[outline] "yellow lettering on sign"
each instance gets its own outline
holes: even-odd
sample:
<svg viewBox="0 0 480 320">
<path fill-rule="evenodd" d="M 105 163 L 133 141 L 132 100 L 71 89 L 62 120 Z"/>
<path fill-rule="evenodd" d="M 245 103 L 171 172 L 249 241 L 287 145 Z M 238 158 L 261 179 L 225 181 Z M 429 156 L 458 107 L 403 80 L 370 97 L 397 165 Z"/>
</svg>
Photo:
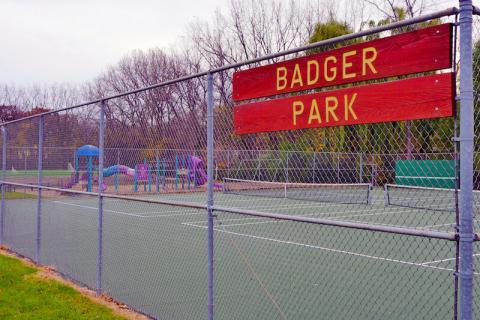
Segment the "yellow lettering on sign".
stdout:
<svg viewBox="0 0 480 320">
<path fill-rule="evenodd" d="M 309 60 L 307 63 L 307 85 L 311 85 L 315 84 L 318 81 L 319 77 L 319 63 L 315 60 Z M 312 77 L 312 65 L 314 68 L 314 77 Z"/>
<path fill-rule="evenodd" d="M 301 86 L 303 86 L 303 82 L 300 70 L 299 63 L 295 64 L 294 70 L 292 78 L 292 82 L 291 83 L 290 88 L 293 88 L 297 83 Z"/>
<path fill-rule="evenodd" d="M 334 121 L 338 121 L 338 118 L 335 112 L 338 106 L 338 99 L 334 96 L 327 96 L 325 99 L 326 122 L 328 123 L 330 120 L 330 114 L 334 120 Z"/>
<path fill-rule="evenodd" d="M 282 90 L 286 88 L 287 84 L 287 68 L 285 67 L 278 67 L 276 71 L 277 71 L 277 77 L 276 86 L 277 90 Z"/>
<path fill-rule="evenodd" d="M 293 114 L 293 125 L 296 126 L 297 124 L 297 116 L 303 114 L 304 110 L 304 105 L 302 101 L 294 101 L 292 106 Z"/>
<path fill-rule="evenodd" d="M 362 75 L 365 76 L 366 74 L 367 65 L 372 73 L 374 74 L 378 73 L 373 64 L 377 57 L 377 52 L 376 48 L 372 47 L 367 47 L 362 49 Z M 369 57 L 366 56 L 369 55 Z"/>
<path fill-rule="evenodd" d="M 357 75 L 356 74 L 355 72 L 349 73 L 347 73 L 347 69 L 351 67 L 354 64 L 350 62 L 347 62 L 347 59 L 352 56 L 356 55 L 357 51 L 355 50 L 352 51 L 344 52 L 342 56 L 342 75 L 343 79 L 352 78 L 353 78 Z"/>
<path fill-rule="evenodd" d="M 330 56 L 326 58 L 324 62 L 324 77 L 326 81 L 333 81 L 336 77 L 337 73 L 337 69 L 335 65 L 337 61 L 336 57 L 332 56 Z M 330 61 L 331 62 L 334 64 L 334 66 L 330 67 L 330 69 L 328 65 Z"/>
<path fill-rule="evenodd" d="M 353 105 L 356 99 L 357 95 L 357 93 L 354 93 L 352 96 L 350 102 L 348 96 L 349 95 L 344 95 L 344 102 L 345 110 L 344 117 L 345 115 L 345 120 L 349 120 L 349 114 L 351 114 L 354 121 L 355 120 L 357 119 L 357 116 L 353 108 Z"/>
<path fill-rule="evenodd" d="M 321 116 L 318 107 L 317 101 L 316 99 L 312 99 L 308 121 L 309 126 L 311 124 L 313 120 L 316 120 L 318 124 L 322 123 Z"/>
</svg>

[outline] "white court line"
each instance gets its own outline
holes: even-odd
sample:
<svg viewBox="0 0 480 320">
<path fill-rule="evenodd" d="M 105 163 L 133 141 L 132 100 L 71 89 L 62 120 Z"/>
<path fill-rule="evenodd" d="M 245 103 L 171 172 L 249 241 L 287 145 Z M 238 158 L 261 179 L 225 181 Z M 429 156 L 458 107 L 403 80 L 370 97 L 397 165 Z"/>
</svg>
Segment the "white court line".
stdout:
<svg viewBox="0 0 480 320">
<path fill-rule="evenodd" d="M 452 222 L 452 223 L 439 224 L 435 225 L 425 226 L 420 229 L 426 229 L 435 227 L 448 226 L 455 226 L 456 224 L 456 222 Z M 478 220 L 474 219 L 473 222 L 475 223 L 479 223 L 480 221 L 480 220 Z"/>
<path fill-rule="evenodd" d="M 432 225 L 425 226 L 418 228 L 421 229 L 429 229 L 437 227 L 448 226 L 455 226 L 456 223 L 454 222 L 450 223 L 448 223 Z"/>
<path fill-rule="evenodd" d="M 253 222 L 247 223 L 225 224 L 221 224 L 222 227 L 238 226 L 247 225 L 261 224 L 272 223 L 288 222 L 288 220 L 273 220 L 269 221 Z M 383 212 L 385 213 L 380 213 L 364 214 L 356 215 L 336 216 L 328 217 L 328 219 L 335 220 L 339 219 L 355 217 L 364 216 L 371 216 L 389 214 L 392 212 Z M 357 222 L 359 221 L 351 220 L 342 220 L 344 221 Z M 220 222 L 225 220 L 219 220 L 219 222 Z M 311 215 L 316 215 L 314 214 L 308 214 Z M 303 216 L 308 216 L 306 215 L 300 215 Z M 388 225 L 391 226 L 396 226 L 394 225 Z M 206 222 L 208 221 L 204 221 L 202 222 Z M 383 224 L 381 225 L 385 225 L 387 224 Z"/>
<path fill-rule="evenodd" d="M 277 207 L 306 208 L 323 208 L 343 206 L 343 207 L 348 206 L 357 206 L 363 204 L 341 204 L 337 203 L 319 202 L 312 201 L 305 203 L 307 201 L 296 200 L 302 203 L 300 204 L 289 203 L 283 204 L 277 204 L 279 199 L 272 198 L 268 201 L 262 202 L 262 205 L 257 205 L 253 202 L 252 207 L 257 208 L 268 208 L 273 206 Z M 252 199 L 248 199 L 240 201 L 222 201 L 217 199 L 216 202 L 224 206 L 228 206 L 232 202 L 248 202 L 252 203 Z M 288 199 L 287 197 L 288 202 L 292 202 L 289 200 L 294 200 L 296 199 Z M 285 199 L 284 197 L 280 199 Z"/>
<path fill-rule="evenodd" d="M 405 225 L 399 224 L 395 224 L 379 223 L 375 223 L 375 222 L 371 224 L 385 226 L 397 227 L 401 226 L 402 227 L 408 227 L 412 229 L 421 229 L 418 227 Z M 356 223 L 360 222 L 364 222 L 366 221 L 358 220 L 341 220 L 347 222 L 352 222 Z"/>
<path fill-rule="evenodd" d="M 377 208 L 379 212 L 367 214 L 348 215 L 342 216 L 330 216 L 326 218 L 333 220 L 356 217 L 375 216 L 391 214 L 414 213 L 410 210 L 394 211 L 381 211 L 381 208 Z M 254 220 L 267 219 L 262 217 L 256 217 L 254 218 L 245 218 L 229 219 L 225 219 L 217 220 L 218 222 L 229 221 L 241 221 Z M 314 215 L 323 216 L 329 215 L 332 213 L 313 213 L 307 214 L 296 215 L 301 217 L 306 216 L 316 216 Z M 222 224 L 223 227 L 235 226 L 248 225 L 252 225 L 257 223 L 239 223 L 237 224 Z M 287 222 L 284 220 L 273 220 L 269 219 L 272 221 L 260 221 L 256 224 L 274 223 L 283 222 Z M 193 224 L 200 223 L 206 223 L 209 221 L 203 220 L 197 221 L 188 222 Z M 388 226 L 398 226 L 398 224 L 393 224 L 379 223 L 377 224 Z M 374 211 L 372 210 L 356 210 L 348 212 L 352 212 L 350 213 L 369 211 Z M 357 220 L 344 220 L 342 221 L 356 222 L 360 222 Z"/>
<path fill-rule="evenodd" d="M 151 215 L 147 215 L 137 214 L 126 212 L 125 212 L 106 209 L 102 210 L 105 212 L 117 213 L 123 215 L 133 216 L 143 218 L 148 218 L 169 217 L 182 216 L 193 215 L 197 215 L 206 214 L 203 212 L 181 213 L 176 213 L 179 211 L 167 211 L 164 213 L 170 213 L 172 214 Z M 98 207 L 94 207 L 76 204 L 60 201 L 53 201 L 54 203 L 58 203 L 66 205 L 79 207 L 87 209 L 96 210 L 98 210 Z"/>
<path fill-rule="evenodd" d="M 220 226 L 225 227 L 235 226 L 250 225 L 260 224 L 273 223 L 287 222 L 289 220 L 274 220 L 272 221 L 266 221 L 247 223 L 229 224 L 223 225 L 225 224 L 219 224 Z M 394 227 L 405 226 L 401 224 L 396 224 L 378 223 L 375 222 L 371 224 L 377 225 Z M 347 222 L 354 222 L 352 223 L 365 222 L 361 220 L 346 219 L 342 219 L 342 221 Z M 347 218 L 351 216 L 342 216 L 344 217 L 336 217 L 331 219 L 329 218 L 331 220 L 337 220 L 341 218 Z M 209 221 L 200 221 L 205 223 Z M 416 227 L 412 227 L 412 228 L 417 229 Z M 376 214 L 371 214 L 374 215 Z"/>
<path fill-rule="evenodd" d="M 448 259 L 444 259 L 438 260 L 430 261 L 422 263 L 420 264 L 425 265 L 434 264 L 443 262 L 455 260 L 457 258 L 446 258 Z M 473 254 L 474 258 L 476 256 L 480 256 L 480 253 L 476 254 Z M 474 273 L 477 274 L 479 273 Z"/>
<path fill-rule="evenodd" d="M 262 199 L 262 201 L 258 201 L 259 202 L 266 203 L 282 201 L 290 202 L 293 201 L 297 201 L 305 204 L 305 202 L 321 204 L 316 206 L 326 207 L 335 206 L 352 206 L 362 205 L 369 206 L 369 204 L 348 204 L 344 203 L 326 202 L 317 201 L 311 200 L 312 201 L 292 198 L 278 197 L 279 198 L 271 197 L 254 196 L 242 195 L 234 195 L 237 197 L 244 197 L 241 199 L 233 198 L 227 198 L 226 200 L 217 198 L 216 202 L 220 202 L 226 204 L 238 202 L 257 202 L 257 201 L 251 201 L 254 199 Z M 258 207 L 269 207 L 267 206 L 255 206 Z"/>
<path fill-rule="evenodd" d="M 80 207 L 85 209 L 98 210 L 98 207 L 94 207 L 76 204 L 60 201 L 54 201 L 52 202 L 76 207 Z M 117 213 L 132 216 L 142 217 L 141 215 L 130 213 L 123 212 L 112 210 L 104 209 L 104 211 L 115 213 Z"/>
<path fill-rule="evenodd" d="M 354 210 L 351 211 L 349 210 L 347 211 L 353 213 L 360 212 L 365 212 L 378 211 L 383 214 L 398 213 L 408 213 L 412 211 L 408 210 L 396 211 L 384 212 L 382 209 L 384 208 L 378 208 L 374 209 Z M 252 220 L 265 219 L 262 217 L 256 217 L 252 218 L 244 218 L 220 219 L 217 221 L 235 221 Z M 296 216 L 312 216 L 316 215 L 321 216 L 331 215 L 333 213 L 329 212 L 316 212 L 318 213 L 296 214 Z M 294 209 L 299 207 L 293 207 L 291 208 L 279 208 L 278 211 L 281 211 L 289 209 Z M 208 221 L 202 220 L 200 221 L 193 221 L 189 223 L 205 223 Z M 358 216 L 366 215 L 368 214 L 361 214 Z M 249 209 L 247 208 L 238 208 L 241 209 Z M 277 207 L 273 207 L 273 209 L 277 209 Z"/>
<path fill-rule="evenodd" d="M 286 198 L 261 198 L 267 201 L 261 201 L 261 205 L 252 204 L 252 206 L 245 206 L 239 207 L 244 209 L 261 208 L 292 208 L 304 209 L 313 208 L 327 208 L 335 206 L 350 207 L 355 206 L 365 206 L 365 210 L 370 209 L 371 205 L 363 204 L 346 204 L 325 202 L 321 202 L 309 201 Z M 223 206 L 228 206 L 232 202 L 248 202 L 252 203 L 252 197 L 246 199 L 236 199 L 226 201 L 216 198 L 215 202 Z M 277 204 L 279 200 L 283 200 L 287 200 L 287 203 L 281 204 Z M 292 200 L 302 202 L 299 204 L 291 203 Z M 258 196 L 253 198 L 259 198 Z"/>
<path fill-rule="evenodd" d="M 273 238 L 264 237 L 240 233 L 214 228 L 215 231 L 235 235 L 255 239 L 259 240 L 263 240 L 272 242 L 298 246 L 306 248 L 316 249 L 331 252 L 350 255 L 371 259 L 390 262 L 398 263 L 407 265 L 440 270 L 451 272 L 455 270 L 449 268 L 437 267 L 414 262 L 383 257 L 364 254 L 348 251 L 313 245 L 306 244 L 298 242 L 282 240 L 277 239 Z M 195 225 L 189 223 L 184 222 L 183 225 L 199 228 L 206 229 L 208 227 Z"/>
</svg>

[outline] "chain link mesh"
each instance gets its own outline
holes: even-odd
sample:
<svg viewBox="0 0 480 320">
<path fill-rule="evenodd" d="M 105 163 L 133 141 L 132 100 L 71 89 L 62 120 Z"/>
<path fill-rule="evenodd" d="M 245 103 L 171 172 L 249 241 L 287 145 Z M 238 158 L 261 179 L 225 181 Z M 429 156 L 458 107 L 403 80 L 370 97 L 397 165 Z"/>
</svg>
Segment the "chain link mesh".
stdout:
<svg viewBox="0 0 480 320">
<path fill-rule="evenodd" d="M 269 219 L 253 219 L 248 216 L 220 213 L 215 221 L 216 245 L 217 316 L 222 319 L 232 318 L 253 319 L 261 318 L 276 319 L 316 319 L 320 318 L 343 319 L 407 319 L 418 318 L 429 319 L 453 317 L 454 287 L 452 274 L 454 267 L 455 247 L 453 243 L 444 241 L 352 230 Z M 205 228 L 205 223 L 197 222 L 196 227 Z M 445 256 L 446 261 L 436 261 Z"/>
<path fill-rule="evenodd" d="M 215 302 L 216 317 L 220 319 L 368 319 L 455 318 L 457 311 L 458 242 L 431 236 L 434 232 L 451 236 L 458 232 L 458 150 L 453 139 L 458 134 L 456 118 L 410 121 L 242 135 L 235 135 L 233 128 L 232 70 L 214 73 L 214 166 Z M 34 259 L 38 236 L 38 181 L 39 126 L 43 121 L 42 176 L 40 246 L 40 263 L 51 266 L 66 276 L 91 288 L 95 288 L 155 318 L 192 319 L 205 314 L 207 301 L 207 105 L 206 77 L 193 79 L 105 101 L 105 129 L 102 171 L 99 159 L 100 105 L 96 104 L 55 113 L 7 125 L 4 227 L 3 242 L 14 251 Z M 432 21 L 315 49 L 310 53 L 329 50 L 354 43 L 414 30 L 441 21 Z M 94 98 L 130 90 L 137 85 L 104 79 L 104 91 L 92 94 Z M 479 72 L 477 43 L 480 24 L 476 16 L 474 23 L 474 71 L 475 115 L 478 119 L 477 97 Z M 475 189 L 480 191 L 479 161 L 475 148 Z M 244 69 L 306 54 L 299 53 L 239 68 Z M 103 192 L 101 226 L 99 222 L 99 191 Z M 387 233 L 385 228 L 397 228 L 406 234 Z M 477 215 L 480 193 L 475 193 L 475 211 Z M 193 70 L 181 70 L 176 76 L 188 75 Z M 479 312 L 478 297 L 475 293 L 475 314 Z M 455 66 L 459 63 L 457 53 L 453 50 Z M 455 17 L 447 17 L 441 22 L 453 22 Z M 98 279 L 100 261 L 102 281 Z"/>
</svg>

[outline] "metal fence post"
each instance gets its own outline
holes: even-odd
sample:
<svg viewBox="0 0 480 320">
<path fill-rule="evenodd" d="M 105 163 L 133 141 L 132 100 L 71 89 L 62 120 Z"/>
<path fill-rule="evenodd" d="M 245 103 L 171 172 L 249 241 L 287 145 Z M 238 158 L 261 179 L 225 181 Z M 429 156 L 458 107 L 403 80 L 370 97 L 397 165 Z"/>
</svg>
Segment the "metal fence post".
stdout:
<svg viewBox="0 0 480 320">
<path fill-rule="evenodd" d="M 102 289 L 102 274 L 103 252 L 103 198 L 102 194 L 103 182 L 103 175 L 104 153 L 104 137 L 105 121 L 104 117 L 105 109 L 105 101 L 101 101 L 100 107 L 99 126 L 99 155 L 98 178 L 98 245 L 97 266 L 96 289 L 96 294 L 100 296 Z"/>
<path fill-rule="evenodd" d="M 363 160 L 363 153 L 360 153 L 359 166 L 359 183 L 363 183 L 363 165 L 364 167 Z"/>
<path fill-rule="evenodd" d="M 231 178 L 230 173 L 231 161 L 231 157 L 230 150 L 231 149 L 227 150 L 227 171 L 226 176 L 229 178 Z"/>
<path fill-rule="evenodd" d="M 407 155 L 407 159 L 410 160 L 412 159 L 412 150 L 413 152 L 412 137 L 411 130 L 412 122 L 410 121 L 406 121 L 406 139 Z"/>
<path fill-rule="evenodd" d="M 24 172 L 27 172 L 27 167 L 28 169 L 27 162 L 27 156 L 29 156 L 28 151 L 27 153 L 27 148 L 25 146 L 21 149 L 23 149 L 24 167 Z"/>
<path fill-rule="evenodd" d="M 1 189 L 1 201 L 0 224 L 0 245 L 3 245 L 4 241 L 4 227 L 5 205 L 5 186 L 2 182 Z M 6 126 L 2 126 L 2 135 L 3 139 L 2 148 L 2 180 L 5 181 L 6 179 L 6 168 L 7 146 L 7 130 Z"/>
<path fill-rule="evenodd" d="M 253 179 L 255 180 L 256 179 L 261 180 L 261 151 L 259 150 L 257 150 L 257 166 L 254 177 Z"/>
<path fill-rule="evenodd" d="M 115 192 L 118 193 L 119 191 L 119 175 L 117 171 L 114 176 L 114 178 Z M 119 165 L 120 165 L 120 151 L 121 150 L 117 149 L 117 157 L 116 164 Z"/>
<path fill-rule="evenodd" d="M 37 210 L 36 225 L 36 237 L 35 260 L 37 264 L 41 263 L 40 259 L 41 249 L 41 216 L 42 194 L 42 190 L 41 185 L 42 187 L 43 163 L 43 151 L 44 129 L 44 116 L 40 116 L 39 120 L 38 137 L 38 165 L 37 170 L 38 178 L 37 176 L 38 188 Z"/>
<path fill-rule="evenodd" d="M 213 75 L 208 72 L 207 81 L 207 176 L 208 180 L 207 191 L 207 210 L 208 218 L 207 241 L 208 269 L 208 319 L 213 320 L 214 316 L 214 237 L 213 222 L 214 214 L 212 208 L 214 204 L 213 193 L 213 189 L 214 143 L 214 124 L 213 101 Z"/>
<path fill-rule="evenodd" d="M 473 122 L 474 118 L 473 105 L 472 51 L 472 14 L 473 8 L 471 0 L 460 0 L 459 22 L 460 30 L 460 145 L 460 220 L 459 231 L 460 253 L 460 315 L 462 320 L 472 320 L 473 291 L 473 242 L 474 238 L 473 227 L 473 141 L 474 131 Z"/>
<path fill-rule="evenodd" d="M 340 183 L 340 153 L 337 153 L 336 169 L 337 175 L 336 174 L 337 178 L 337 183 Z"/>
<path fill-rule="evenodd" d="M 316 183 L 316 152 L 313 152 L 313 156 L 312 171 L 312 183 Z"/>
<path fill-rule="evenodd" d="M 288 185 L 289 181 L 289 153 L 287 149 L 286 153 L 286 157 L 285 172 L 285 181 Z"/>
</svg>

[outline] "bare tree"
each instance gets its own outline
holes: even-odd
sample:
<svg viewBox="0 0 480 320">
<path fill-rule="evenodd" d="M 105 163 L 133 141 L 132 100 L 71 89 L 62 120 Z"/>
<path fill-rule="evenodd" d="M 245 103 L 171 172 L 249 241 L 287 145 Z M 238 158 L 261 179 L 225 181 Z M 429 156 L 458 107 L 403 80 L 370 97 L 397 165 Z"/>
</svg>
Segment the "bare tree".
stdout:
<svg viewBox="0 0 480 320">
<path fill-rule="evenodd" d="M 437 7 L 437 3 L 432 0 L 364 0 L 364 2 L 368 4 L 369 7 L 378 13 L 383 17 L 381 18 L 387 18 L 391 21 L 396 21 L 400 20 L 404 18 L 412 18 L 421 15 L 428 9 Z M 399 16 L 404 12 L 406 15 L 406 17 Z M 403 11 L 398 11 L 399 8 L 403 9 Z"/>
</svg>

